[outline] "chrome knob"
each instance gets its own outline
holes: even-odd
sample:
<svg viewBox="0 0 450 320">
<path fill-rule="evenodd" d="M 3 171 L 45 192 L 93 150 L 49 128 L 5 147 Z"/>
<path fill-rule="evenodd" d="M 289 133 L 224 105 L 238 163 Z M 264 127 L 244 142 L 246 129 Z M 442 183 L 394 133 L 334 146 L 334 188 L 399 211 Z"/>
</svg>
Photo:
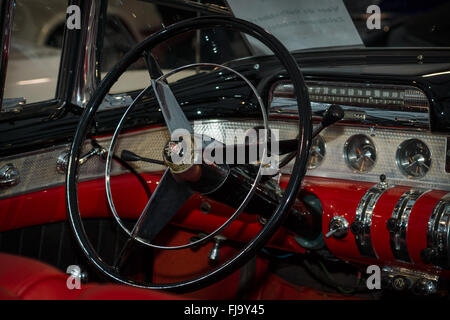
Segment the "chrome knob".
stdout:
<svg viewBox="0 0 450 320">
<path fill-rule="evenodd" d="M 220 246 L 226 239 L 226 238 L 220 235 L 218 235 L 213 238 L 213 242 L 214 242 L 213 246 L 209 253 L 208 258 L 210 264 L 213 265 L 217 263 L 219 261 L 220 257 Z"/>
<path fill-rule="evenodd" d="M 330 220 L 329 227 L 329 232 L 324 236 L 328 239 L 331 235 L 332 236 L 338 239 L 344 238 L 348 233 L 349 231 L 349 225 L 345 218 L 344 218 L 340 216 L 335 216 Z"/>
<path fill-rule="evenodd" d="M 20 182 L 20 176 L 19 172 L 15 166 L 11 163 L 4 165 L 0 170 L 0 186 L 3 187 L 10 187 L 16 185 Z"/>
<path fill-rule="evenodd" d="M 431 280 L 425 279 L 420 279 L 416 281 L 415 286 L 415 293 L 417 294 L 424 295 L 428 295 L 435 294 L 437 291 L 437 287 L 436 282 Z"/>
<path fill-rule="evenodd" d="M 63 151 L 58 157 L 56 163 L 56 168 L 57 172 L 64 175 L 67 169 L 69 155 L 69 151 Z"/>
<path fill-rule="evenodd" d="M 86 154 L 80 158 L 79 158 L 78 162 L 80 166 L 84 164 L 92 157 L 96 155 L 99 156 L 104 159 L 107 152 L 107 150 L 99 145 L 94 145 L 94 147 Z M 56 162 L 56 168 L 57 172 L 61 174 L 65 174 L 66 171 L 68 166 L 70 152 L 66 150 L 59 155 Z"/>
</svg>

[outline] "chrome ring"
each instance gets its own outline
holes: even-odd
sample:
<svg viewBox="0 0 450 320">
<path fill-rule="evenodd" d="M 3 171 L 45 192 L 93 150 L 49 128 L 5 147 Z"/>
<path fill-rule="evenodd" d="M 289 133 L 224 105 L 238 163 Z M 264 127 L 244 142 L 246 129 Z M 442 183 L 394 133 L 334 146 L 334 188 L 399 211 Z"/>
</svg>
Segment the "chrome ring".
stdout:
<svg viewBox="0 0 450 320">
<path fill-rule="evenodd" d="M 118 137 L 128 114 L 134 107 L 139 98 L 152 87 L 150 85 L 142 90 L 126 110 L 120 120 L 112 137 L 107 156 L 105 172 L 105 178 L 106 192 L 108 203 L 114 218 L 119 225 L 130 237 L 144 245 L 158 249 L 171 250 L 183 249 L 196 246 L 209 240 L 224 230 L 229 225 L 242 213 L 256 190 L 260 180 L 261 180 L 263 167 L 267 159 L 267 145 L 263 149 L 261 163 L 252 186 L 241 204 L 231 216 L 220 226 L 212 232 L 197 240 L 183 245 L 173 246 L 165 246 L 153 244 L 147 240 L 132 234 L 132 233 L 123 223 L 116 210 L 112 196 L 110 183 L 112 156 L 114 153 Z M 205 66 L 224 69 L 235 74 L 245 81 L 257 98 L 263 118 L 264 127 L 266 128 L 264 136 L 265 141 L 268 141 L 268 133 L 270 129 L 266 110 L 262 99 L 254 85 L 244 75 L 233 69 L 223 65 L 211 63 L 195 63 L 182 66 L 171 71 L 161 76 L 158 80 L 166 79 L 172 75 L 182 70 L 194 67 Z"/>
<path fill-rule="evenodd" d="M 372 244 L 370 231 L 371 231 L 372 218 L 373 212 L 378 201 L 385 191 L 394 186 L 388 186 L 377 184 L 369 189 L 364 195 L 361 199 L 356 210 L 355 217 L 355 223 L 359 224 L 358 231 L 352 230 L 355 236 L 355 241 L 357 245 L 359 251 L 361 255 L 366 257 L 373 258 L 379 258 L 375 251 Z"/>
<path fill-rule="evenodd" d="M 450 193 L 446 193 L 436 204 L 430 216 L 427 231 L 427 247 L 433 250 L 435 258 L 431 262 L 440 267 L 446 268 L 450 268 Z"/>
<path fill-rule="evenodd" d="M 409 217 L 412 209 L 419 198 L 431 190 L 422 189 L 416 188 L 418 189 L 411 189 L 406 192 L 400 197 L 395 206 L 391 217 L 388 222 L 388 228 L 390 235 L 390 243 L 392 252 L 396 260 L 403 262 L 412 262 L 408 251 L 407 242 L 407 232 Z"/>
</svg>

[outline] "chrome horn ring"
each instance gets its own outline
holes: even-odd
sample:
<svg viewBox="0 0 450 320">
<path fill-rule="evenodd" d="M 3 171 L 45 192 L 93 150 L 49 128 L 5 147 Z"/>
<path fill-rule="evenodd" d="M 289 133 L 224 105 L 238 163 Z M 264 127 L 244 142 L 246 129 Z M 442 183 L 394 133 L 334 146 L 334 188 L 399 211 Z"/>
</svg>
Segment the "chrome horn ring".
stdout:
<svg viewBox="0 0 450 320">
<path fill-rule="evenodd" d="M 239 207 L 235 211 L 226 222 L 212 232 L 203 236 L 199 239 L 183 245 L 173 246 L 163 246 L 154 244 L 140 237 L 136 236 L 128 229 L 120 218 L 115 206 L 112 195 L 110 182 L 112 159 L 117 145 L 117 141 L 119 134 L 128 115 L 133 109 L 139 99 L 149 90 L 151 86 L 146 87 L 148 88 L 143 89 L 126 110 L 120 120 L 112 137 L 106 162 L 105 177 L 105 181 L 108 203 L 114 218 L 124 232 L 137 241 L 147 246 L 159 249 L 170 250 L 184 249 L 197 246 L 211 239 L 220 233 L 228 226 L 241 214 L 253 195 L 262 176 L 262 171 L 267 159 L 267 146 L 265 143 L 263 148 L 262 159 L 257 174 L 250 190 Z M 211 63 L 195 63 L 179 67 L 161 76 L 158 80 L 165 80 L 171 76 L 183 70 L 196 67 L 209 67 L 222 68 L 235 74 L 245 81 L 256 97 L 263 117 L 264 127 L 264 141 L 268 141 L 269 124 L 265 107 L 262 99 L 253 85 L 245 76 L 233 69 L 223 65 Z"/>
</svg>

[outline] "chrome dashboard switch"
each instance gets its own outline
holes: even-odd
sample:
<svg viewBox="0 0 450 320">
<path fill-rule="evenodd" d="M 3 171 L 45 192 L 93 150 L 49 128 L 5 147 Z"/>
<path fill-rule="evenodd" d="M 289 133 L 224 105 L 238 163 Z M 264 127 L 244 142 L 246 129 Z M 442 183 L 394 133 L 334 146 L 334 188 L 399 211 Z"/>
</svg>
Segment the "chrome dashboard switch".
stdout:
<svg viewBox="0 0 450 320">
<path fill-rule="evenodd" d="M 20 176 L 19 172 L 15 166 L 10 163 L 5 165 L 0 169 L 0 187 L 9 187 L 17 185 L 20 181 Z"/>
<path fill-rule="evenodd" d="M 329 232 L 324 236 L 328 239 L 331 235 L 332 236 L 338 239 L 344 238 L 348 233 L 349 229 L 349 225 L 345 218 L 344 218 L 340 216 L 335 216 L 330 220 L 329 227 Z"/>
</svg>

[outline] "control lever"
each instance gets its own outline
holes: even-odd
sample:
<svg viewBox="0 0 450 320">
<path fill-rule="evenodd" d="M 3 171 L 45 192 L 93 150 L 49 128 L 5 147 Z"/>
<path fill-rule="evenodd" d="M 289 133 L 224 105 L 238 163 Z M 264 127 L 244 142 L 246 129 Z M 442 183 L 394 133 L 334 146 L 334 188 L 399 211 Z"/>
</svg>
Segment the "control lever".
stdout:
<svg viewBox="0 0 450 320">
<path fill-rule="evenodd" d="M 213 246 L 210 251 L 208 255 L 208 258 L 209 264 L 213 265 L 215 264 L 219 261 L 220 257 L 220 247 L 223 242 L 227 240 L 227 238 L 226 238 L 221 235 L 217 235 L 212 238 L 213 244 Z M 190 243 L 192 243 L 198 241 L 203 238 L 207 236 L 205 233 L 201 233 L 197 235 L 190 238 Z M 198 246 L 191 247 L 194 251 L 198 249 L 201 245 L 196 245 Z"/>
<path fill-rule="evenodd" d="M 208 258 L 209 264 L 212 265 L 217 264 L 220 258 L 220 246 L 225 240 L 226 242 L 226 238 L 220 235 L 218 235 L 214 237 L 213 240 L 214 241 L 213 246 L 209 253 Z"/>
<path fill-rule="evenodd" d="M 312 138 L 314 138 L 322 131 L 327 127 L 343 119 L 345 114 L 343 108 L 338 105 L 332 105 L 324 112 L 321 123 L 313 130 L 312 134 Z"/>
<path fill-rule="evenodd" d="M 121 159 L 128 162 L 141 161 L 155 164 L 164 165 L 164 162 L 160 160 L 145 158 L 146 157 L 142 157 L 128 150 L 123 150 L 121 154 Z"/>
</svg>

